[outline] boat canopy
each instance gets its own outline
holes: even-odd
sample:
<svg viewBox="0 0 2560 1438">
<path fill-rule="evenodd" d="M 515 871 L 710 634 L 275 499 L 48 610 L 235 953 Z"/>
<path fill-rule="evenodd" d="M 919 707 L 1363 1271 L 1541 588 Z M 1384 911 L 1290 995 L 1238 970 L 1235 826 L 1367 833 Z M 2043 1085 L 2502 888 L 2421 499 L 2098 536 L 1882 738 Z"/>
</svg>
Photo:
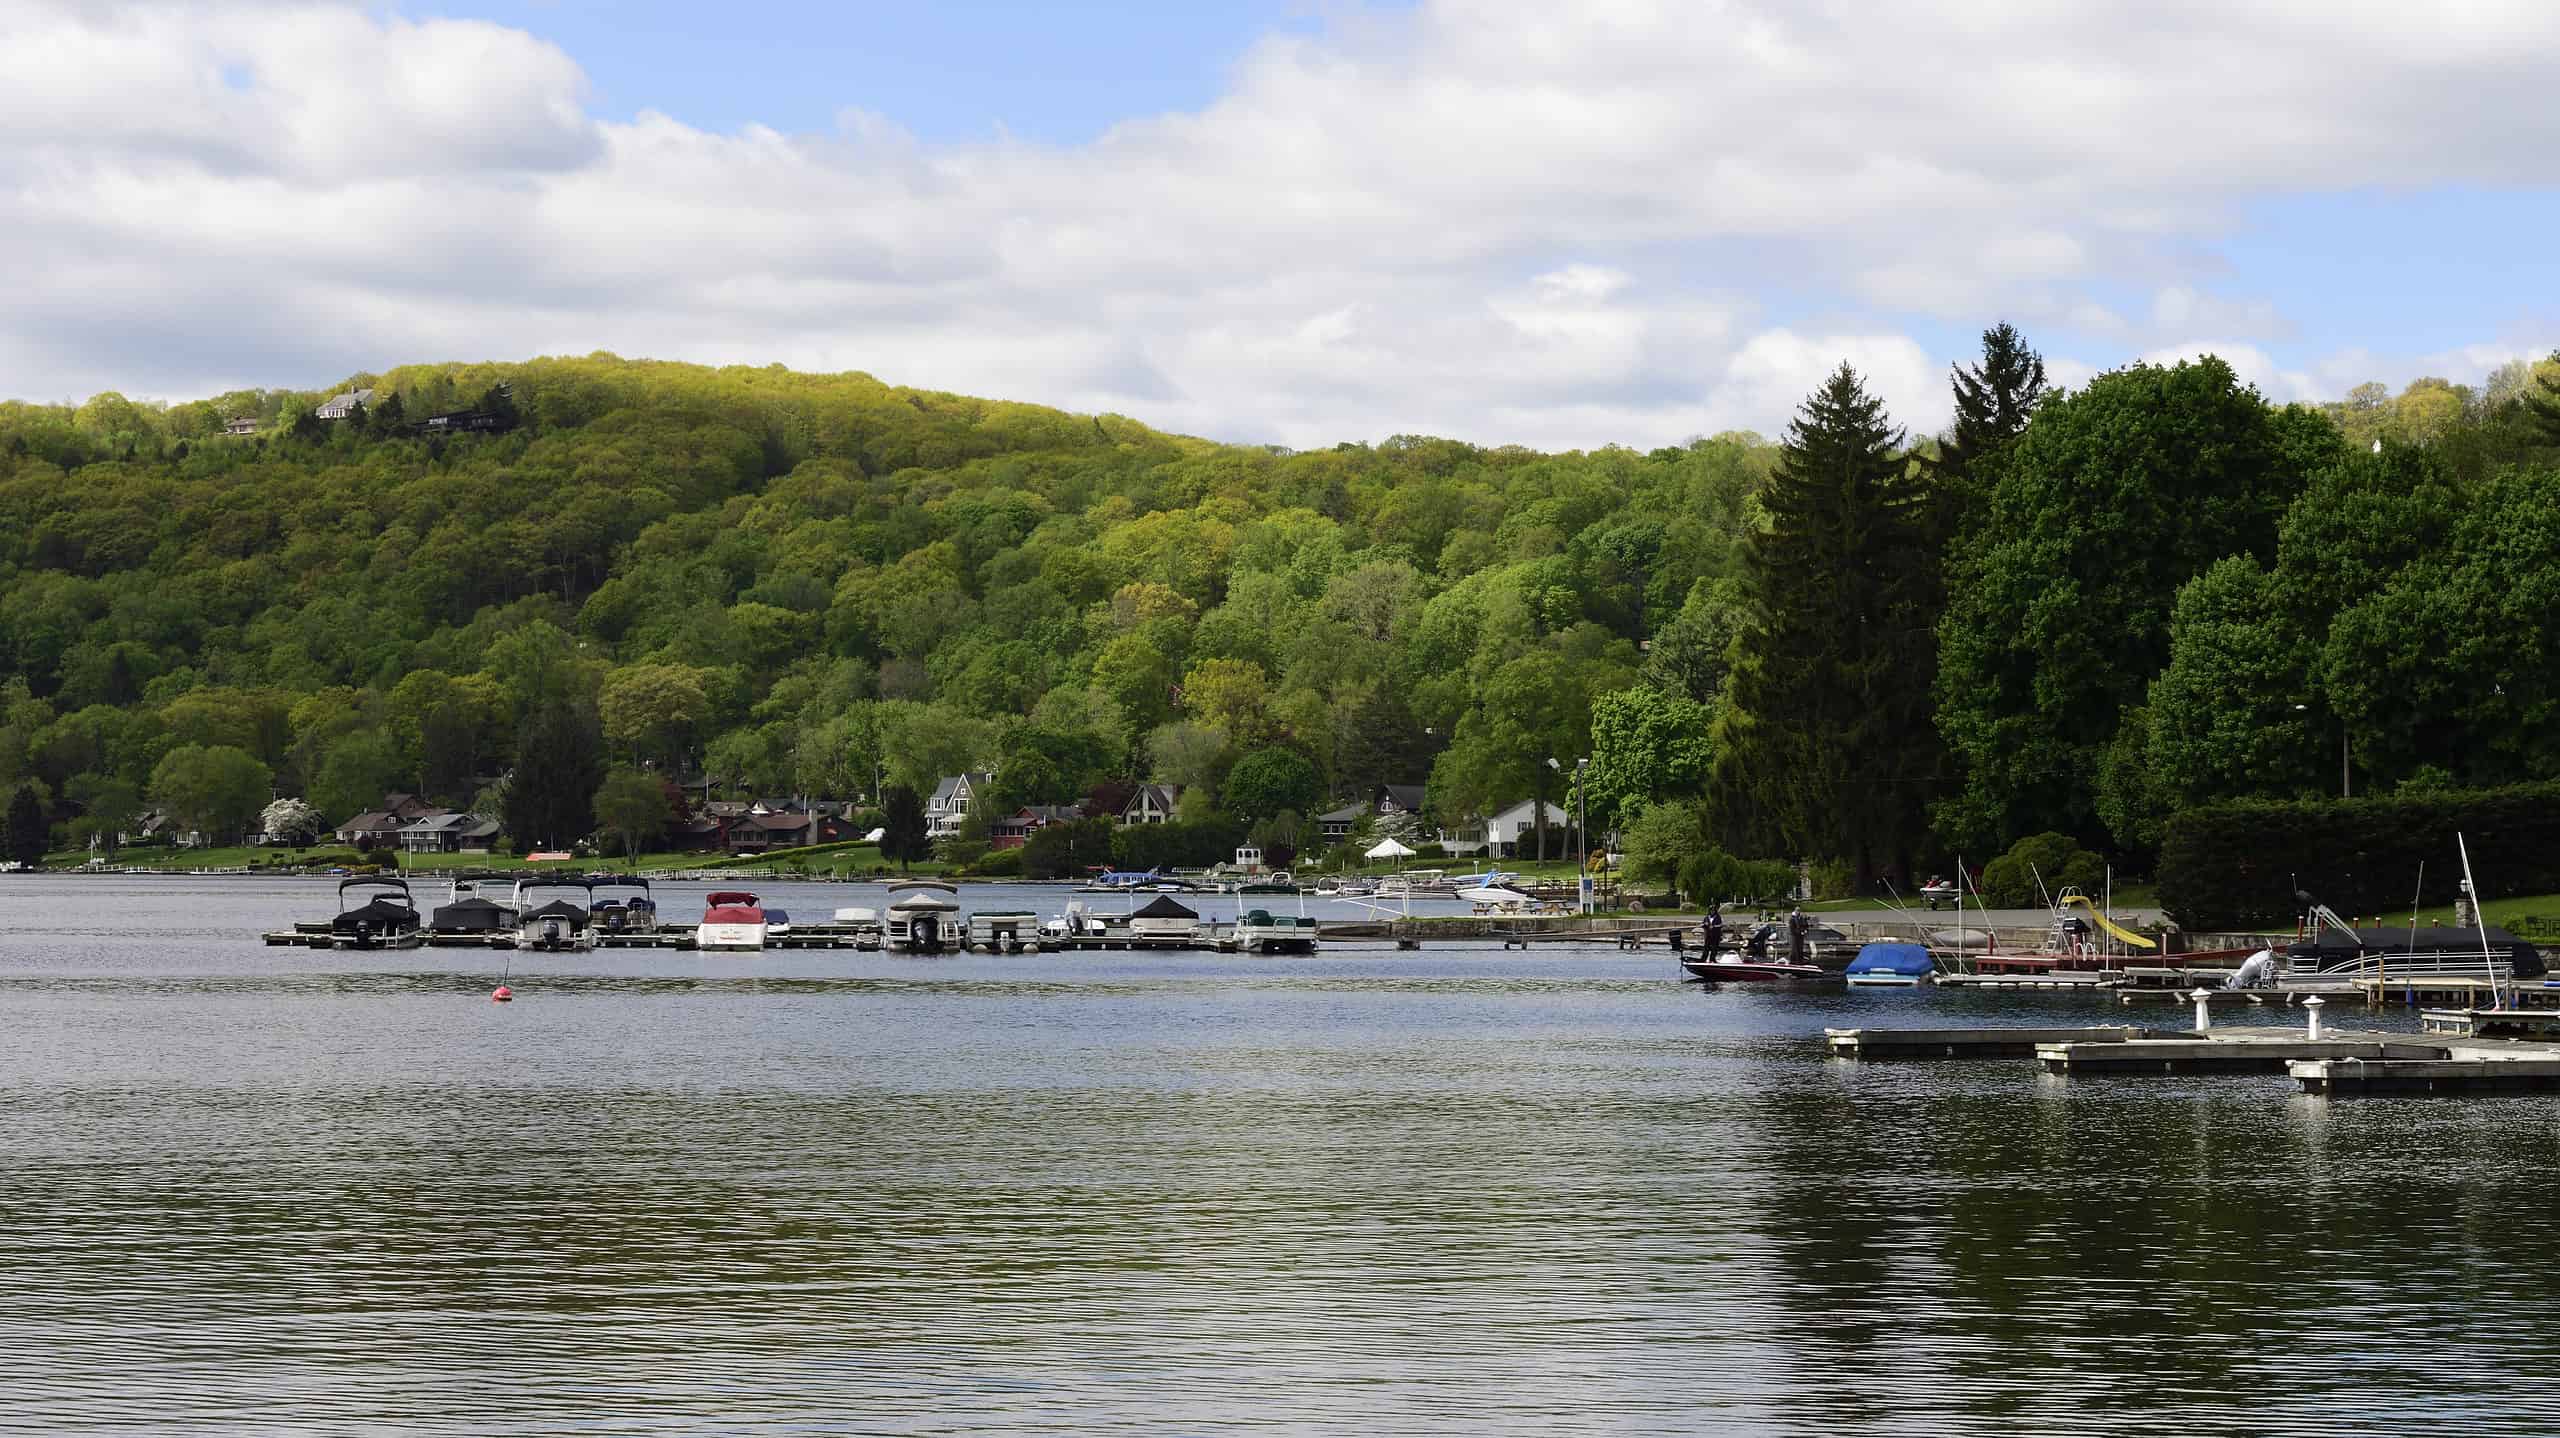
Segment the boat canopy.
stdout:
<svg viewBox="0 0 2560 1438">
<path fill-rule="evenodd" d="M 584 923 L 588 916 L 588 910 L 565 900 L 556 900 L 524 912 L 519 919 L 519 924 L 529 924 L 552 919 L 559 919 L 574 923 Z"/>
<path fill-rule="evenodd" d="M 1159 896 L 1147 905 L 1134 911 L 1129 917 L 1155 919 L 1198 919 L 1197 913 L 1168 896 Z"/>
<path fill-rule="evenodd" d="M 929 889 L 906 893 L 894 901 L 889 907 L 892 913 L 904 915 L 927 913 L 954 913 L 960 908 L 956 901 L 944 893 Z"/>
<path fill-rule="evenodd" d="M 1935 964 L 1927 948 L 1920 944 L 1897 942 L 1873 942 L 1865 945 L 1847 967 L 1847 975 L 1882 974 L 1910 977 L 1927 977 L 1934 972 Z"/>
<path fill-rule="evenodd" d="M 367 924 L 378 927 L 394 927 L 414 924 L 419 916 L 414 907 L 383 897 L 377 897 L 363 904 L 340 913 L 334 922 L 339 925 Z"/>
<path fill-rule="evenodd" d="M 2538 949 L 2500 927 L 2462 928 L 2441 925 L 2399 926 L 2382 925 L 2355 928 L 2350 936 L 2327 926 L 2311 937 L 2287 946 L 2290 959 L 2320 963 L 2344 960 L 2362 954 L 2479 955 L 2485 942 L 2491 955 L 2511 961 L 2516 977 L 2544 975 L 2546 967 Z"/>
<path fill-rule="evenodd" d="M 433 912 L 433 926 L 441 930 L 464 932 L 489 931 L 502 928 L 510 912 L 503 906 L 484 898 L 469 896 L 438 907 Z"/>
<path fill-rule="evenodd" d="M 707 895 L 705 901 L 707 907 L 739 906 L 748 907 L 757 907 L 760 903 L 758 896 L 751 892 L 739 891 L 718 891 Z"/>
</svg>

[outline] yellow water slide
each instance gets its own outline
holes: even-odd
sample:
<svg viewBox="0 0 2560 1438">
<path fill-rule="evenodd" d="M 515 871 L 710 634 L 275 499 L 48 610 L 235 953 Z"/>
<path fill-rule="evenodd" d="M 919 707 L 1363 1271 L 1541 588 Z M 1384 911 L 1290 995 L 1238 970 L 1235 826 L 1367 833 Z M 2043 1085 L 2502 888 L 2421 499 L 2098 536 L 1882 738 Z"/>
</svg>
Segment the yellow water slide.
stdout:
<svg viewBox="0 0 2560 1438">
<path fill-rule="evenodd" d="M 2066 907 L 2076 904 L 2086 909 L 2096 924 L 2110 936 L 2133 947 L 2149 950 L 2157 947 L 2153 940 L 2134 933 L 2118 925 L 2084 894 L 2070 892 L 2061 896 L 2059 903 Z"/>
</svg>

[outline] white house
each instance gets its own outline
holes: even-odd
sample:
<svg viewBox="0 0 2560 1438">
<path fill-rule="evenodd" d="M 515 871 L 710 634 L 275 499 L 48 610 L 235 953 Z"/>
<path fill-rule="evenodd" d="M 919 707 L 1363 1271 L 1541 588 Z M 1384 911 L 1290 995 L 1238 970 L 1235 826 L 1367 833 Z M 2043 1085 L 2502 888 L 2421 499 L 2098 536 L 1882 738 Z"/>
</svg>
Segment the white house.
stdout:
<svg viewBox="0 0 2560 1438">
<path fill-rule="evenodd" d="M 369 387 L 339 393 L 313 410 L 315 418 L 327 421 L 346 419 L 358 405 L 370 406 L 377 391 Z"/>
<path fill-rule="evenodd" d="M 927 806 L 928 836 L 935 840 L 957 833 L 965 819 L 972 802 L 991 782 L 992 774 L 984 772 L 966 772 L 941 779 Z"/>
<path fill-rule="evenodd" d="M 1496 857 L 1518 857 L 1523 836 L 1528 836 L 1529 852 L 1534 852 L 1534 832 L 1537 801 L 1524 799 L 1488 818 L 1480 827 L 1471 824 L 1440 832 L 1439 842 L 1449 854 L 1489 853 Z M 1550 838 L 1548 857 L 1570 857 L 1570 816 L 1564 807 L 1550 800 L 1543 808 L 1551 832 L 1564 829 L 1566 838 Z"/>
</svg>

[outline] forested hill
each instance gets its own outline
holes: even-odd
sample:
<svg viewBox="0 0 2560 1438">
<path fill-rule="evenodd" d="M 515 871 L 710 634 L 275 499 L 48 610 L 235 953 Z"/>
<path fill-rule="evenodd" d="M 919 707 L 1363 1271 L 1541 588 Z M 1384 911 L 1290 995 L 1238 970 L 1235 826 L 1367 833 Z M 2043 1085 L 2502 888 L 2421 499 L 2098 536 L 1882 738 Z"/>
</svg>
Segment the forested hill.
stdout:
<svg viewBox="0 0 2560 1438">
<path fill-rule="evenodd" d="M 146 790 L 162 754 L 188 744 L 242 747 L 334 820 L 399 788 L 458 803 L 510 764 L 520 729 L 547 694 L 592 701 L 611 758 L 698 773 L 749 792 L 844 795 L 994 765 L 1023 802 L 1071 801 L 1106 779 L 1158 776 L 1210 793 L 1236 756 L 1281 743 L 1311 759 L 1325 794 L 1422 780 L 1453 735 L 1477 747 L 1438 796 L 1454 810 L 1527 792 L 1531 755 L 1585 753 L 1589 696 L 1633 681 L 1641 637 L 1675 631 L 1657 658 L 1711 689 L 1702 582 L 1729 576 L 1773 449 L 1746 436 L 1657 452 L 1548 455 L 1419 439 L 1293 455 L 1168 436 L 1131 421 L 895 388 L 865 377 L 596 359 L 405 368 L 313 393 L 239 393 L 159 411 L 104 394 L 77 408 L 0 405 L 0 782 L 34 777 L 57 804 L 108 777 Z M 426 434 L 430 415 L 511 407 L 504 433 Z M 310 417 L 334 393 L 373 388 L 372 407 L 334 422 Z"/>
<path fill-rule="evenodd" d="M 399 789 L 493 811 L 553 842 L 583 832 L 607 766 L 708 779 L 735 793 L 849 796 L 993 768 L 992 807 L 1072 802 L 1144 779 L 1180 786 L 1186 815 L 1269 825 L 1382 785 L 1422 782 L 1444 823 L 1566 788 L 1587 755 L 1589 812 L 1664 876 L 1680 856 L 1829 859 L 1858 877 L 2054 831 L 2141 864 L 2165 814 L 2211 799 L 2333 793 L 2342 755 L 2360 792 L 2560 777 L 2560 361 L 2507 367 L 2479 391 L 2431 380 L 2318 409 L 2270 406 L 2217 361 L 2120 369 L 2064 394 L 2006 325 L 1955 376 L 1956 426 L 1915 444 L 1846 367 L 1807 401 L 1782 443 L 1732 434 L 1664 450 L 1547 454 L 1414 438 L 1297 454 L 1169 436 L 1132 421 L 895 388 L 868 378 L 590 358 L 401 368 L 312 393 L 241 393 L 162 409 L 103 394 L 78 407 L 0 407 L 0 789 L 32 792 L 68 838 L 149 800 L 235 830 L 248 797 L 302 795 L 334 822 Z M 546 810 L 521 792 L 526 778 L 576 791 Z"/>
</svg>

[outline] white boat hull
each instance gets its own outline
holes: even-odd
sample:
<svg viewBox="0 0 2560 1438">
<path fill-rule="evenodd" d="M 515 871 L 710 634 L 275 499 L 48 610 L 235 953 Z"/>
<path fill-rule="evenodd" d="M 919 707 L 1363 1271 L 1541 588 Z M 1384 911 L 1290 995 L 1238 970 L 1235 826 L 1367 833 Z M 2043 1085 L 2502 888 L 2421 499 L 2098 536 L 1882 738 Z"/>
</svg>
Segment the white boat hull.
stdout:
<svg viewBox="0 0 2560 1438">
<path fill-rule="evenodd" d="M 697 930 L 696 944 L 698 949 L 710 951 L 749 952 L 763 950 L 766 946 L 767 926 L 763 924 L 705 923 Z"/>
<path fill-rule="evenodd" d="M 1924 976 L 1892 974 L 1853 974 L 1846 977 L 1846 983 L 1851 986 L 1866 987 L 1917 987 L 1928 981 Z"/>
</svg>

